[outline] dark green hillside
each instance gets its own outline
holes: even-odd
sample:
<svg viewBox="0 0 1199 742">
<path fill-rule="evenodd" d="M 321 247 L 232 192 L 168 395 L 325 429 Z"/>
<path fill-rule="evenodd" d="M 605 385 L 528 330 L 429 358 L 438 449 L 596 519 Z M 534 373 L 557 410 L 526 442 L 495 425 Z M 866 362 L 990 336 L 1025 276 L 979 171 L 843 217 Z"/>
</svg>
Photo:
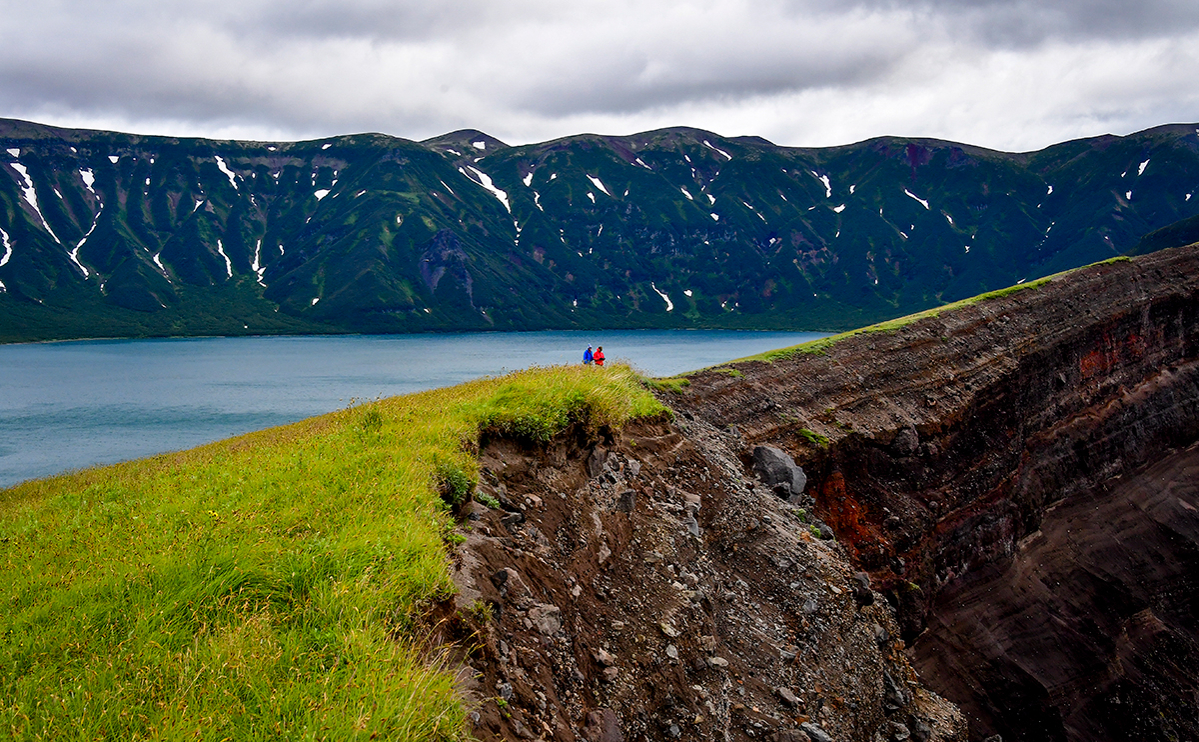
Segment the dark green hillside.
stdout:
<svg viewBox="0 0 1199 742">
<path fill-rule="evenodd" d="M 1167 126 L 1132 135 L 1075 141 L 1027 154 L 1008 154 L 940 141 L 882 138 L 843 147 L 802 150 L 682 128 L 618 137 L 584 135 L 515 148 L 476 130 L 459 131 L 419 143 L 373 133 L 294 143 L 223 142 L 56 129 L 20 121 L 0 121 L 0 237 L 0 340 L 24 340 L 78 336 L 302 332 L 385 332 L 592 327 L 695 327 L 841 329 L 897 316 L 1134 250 L 1144 234 L 1199 214 L 1199 137 L 1194 126 Z"/>
</svg>

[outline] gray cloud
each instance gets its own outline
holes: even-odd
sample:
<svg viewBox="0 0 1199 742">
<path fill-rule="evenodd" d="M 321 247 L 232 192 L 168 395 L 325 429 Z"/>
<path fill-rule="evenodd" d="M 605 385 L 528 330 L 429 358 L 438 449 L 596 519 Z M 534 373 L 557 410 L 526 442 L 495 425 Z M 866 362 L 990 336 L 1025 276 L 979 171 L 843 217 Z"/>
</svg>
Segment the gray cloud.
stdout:
<svg viewBox="0 0 1199 742">
<path fill-rule="evenodd" d="M 834 144 L 886 133 L 945 137 L 1000 148 L 1031 148 L 1066 138 L 1199 118 L 1199 93 L 1190 81 L 1199 58 L 1199 4 L 1169 0 L 1042 2 L 1013 0 L 663 0 L 651 7 L 629 0 L 516 0 L 503 4 L 466 0 L 446 4 L 402 0 L 210 0 L 185 3 L 172 0 L 62 0 L 37 7 L 15 0 L 0 0 L 0 114 L 60 124 L 170 134 L 279 139 L 374 130 L 417 139 L 464 127 L 480 128 L 511 142 L 537 141 L 587 130 L 620 133 L 672 125 L 695 125 L 728 134 L 760 134 L 789 145 Z"/>
</svg>

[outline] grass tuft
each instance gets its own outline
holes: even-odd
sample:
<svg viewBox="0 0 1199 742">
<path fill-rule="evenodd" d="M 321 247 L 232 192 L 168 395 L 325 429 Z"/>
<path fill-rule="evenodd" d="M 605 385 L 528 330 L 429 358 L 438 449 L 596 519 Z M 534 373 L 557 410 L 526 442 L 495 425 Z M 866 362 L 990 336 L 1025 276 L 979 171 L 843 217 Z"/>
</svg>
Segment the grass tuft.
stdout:
<svg viewBox="0 0 1199 742">
<path fill-rule="evenodd" d="M 544 441 L 572 422 L 610 426 L 663 410 L 628 367 L 597 369 L 579 366 L 531 370 L 434 391 L 353 405 L 350 409 L 191 450 L 37 481 L 0 492 L 0 731 L 14 739 L 345 739 L 466 740 L 465 713 L 449 669 L 419 641 L 419 618 L 428 605 L 453 593 L 446 551 L 453 523 L 445 500 L 467 496 L 478 475 L 472 453 L 481 431 L 502 431 Z"/>
</svg>

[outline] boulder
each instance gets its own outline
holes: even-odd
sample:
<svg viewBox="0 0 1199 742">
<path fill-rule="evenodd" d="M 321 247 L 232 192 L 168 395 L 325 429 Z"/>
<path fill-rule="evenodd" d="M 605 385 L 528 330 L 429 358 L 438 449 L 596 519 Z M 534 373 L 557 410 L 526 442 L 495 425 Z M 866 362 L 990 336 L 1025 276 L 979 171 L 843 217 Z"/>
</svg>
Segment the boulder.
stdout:
<svg viewBox="0 0 1199 742">
<path fill-rule="evenodd" d="M 539 604 L 528 611 L 528 618 L 541 633 L 547 636 L 551 636 L 561 629 L 562 623 L 561 611 L 558 607 L 551 604 Z"/>
<path fill-rule="evenodd" d="M 775 446 L 755 446 L 753 453 L 753 463 L 754 471 L 761 480 L 773 488 L 777 485 L 787 485 L 786 489 L 780 488 L 776 490 L 781 496 L 785 490 L 787 498 L 802 494 L 806 486 L 807 478 L 802 468 L 798 466 L 790 455 Z"/>
</svg>

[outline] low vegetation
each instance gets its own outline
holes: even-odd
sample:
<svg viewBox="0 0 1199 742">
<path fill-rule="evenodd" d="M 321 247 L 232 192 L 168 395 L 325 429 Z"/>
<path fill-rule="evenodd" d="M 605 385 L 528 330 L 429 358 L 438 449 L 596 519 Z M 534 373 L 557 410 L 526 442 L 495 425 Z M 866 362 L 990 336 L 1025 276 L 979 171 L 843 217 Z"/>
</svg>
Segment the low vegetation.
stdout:
<svg viewBox="0 0 1199 742">
<path fill-rule="evenodd" d="M 535 369 L 440 390 L 357 405 L 332 414 L 179 453 L 32 482 L 0 493 L 0 668 L 0 734 L 16 739 L 334 739 L 452 740 L 465 738 L 465 711 L 436 649 L 422 642 L 420 617 L 430 604 L 453 593 L 445 552 L 454 529 L 447 502 L 467 496 L 478 476 L 471 452 L 482 431 L 544 440 L 570 424 L 613 425 L 663 410 L 627 366 L 600 370 L 579 366 Z"/>
<path fill-rule="evenodd" d="M 735 362 L 754 361 L 772 362 L 790 357 L 798 353 L 823 354 L 828 348 L 845 339 L 863 334 L 895 331 L 918 321 L 975 304 L 1009 295 L 1018 291 L 1037 288 L 1046 284 L 1060 277 L 1081 269 L 1079 268 L 1059 273 L 985 293 L 916 313 L 811 341 L 798 345 L 774 350 L 735 361 Z M 1122 256 L 1091 264 L 1099 265 L 1130 260 Z M 712 369 L 720 372 L 724 369 Z"/>
</svg>

